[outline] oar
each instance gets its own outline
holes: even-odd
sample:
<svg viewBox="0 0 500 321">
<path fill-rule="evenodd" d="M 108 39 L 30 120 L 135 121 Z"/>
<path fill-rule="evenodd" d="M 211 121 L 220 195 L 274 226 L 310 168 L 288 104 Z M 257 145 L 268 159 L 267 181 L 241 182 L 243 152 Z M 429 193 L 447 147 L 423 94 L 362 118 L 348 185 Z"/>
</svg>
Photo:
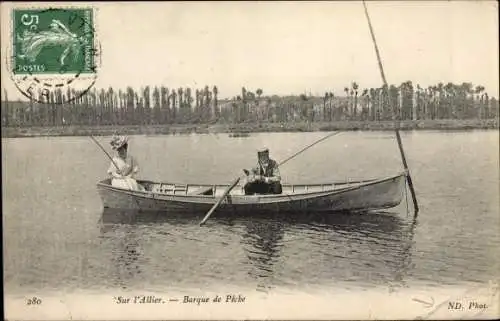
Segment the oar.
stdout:
<svg viewBox="0 0 500 321">
<path fill-rule="evenodd" d="M 215 210 L 221 203 L 222 201 L 235 186 L 236 186 L 240 179 L 240 177 L 238 177 L 224 192 L 220 199 L 217 202 L 209 211 L 205 216 L 203 220 L 200 222 L 200 226 L 204 224 L 212 214 Z M 333 132 L 309 145 L 302 149 L 298 152 L 289 157 L 280 163 L 278 165 L 282 165 L 295 157 L 306 150 L 315 145 L 321 142 L 334 135 L 340 133 L 338 132 Z M 244 170 L 247 175 L 248 170 Z"/>
<path fill-rule="evenodd" d="M 217 202 L 209 211 L 205 216 L 201 222 L 200 221 L 200 226 L 204 224 L 208 219 L 211 215 L 222 202 L 226 197 L 231 190 L 235 187 L 240 180 L 240 177 L 238 177 L 224 192 L 220 199 Z"/>
<path fill-rule="evenodd" d="M 414 189 L 411 177 L 404 152 L 402 143 L 399 131 L 399 122 L 396 116 L 395 110 L 389 96 L 389 106 L 392 110 L 393 114 L 393 119 L 395 123 L 395 131 L 396 137 L 404 168 L 407 174 L 407 179 L 411 194 L 414 206 L 415 214 L 415 218 L 419 210 L 418 203 L 416 198 L 416 194 Z M 379 51 L 375 37 L 372 25 L 369 17 L 367 7 L 365 1 L 363 1 L 364 10 L 368 23 L 370 32 L 377 58 L 378 64 L 380 71 L 382 80 L 385 86 L 386 90 L 388 94 L 388 86 L 383 67 Z"/>
</svg>

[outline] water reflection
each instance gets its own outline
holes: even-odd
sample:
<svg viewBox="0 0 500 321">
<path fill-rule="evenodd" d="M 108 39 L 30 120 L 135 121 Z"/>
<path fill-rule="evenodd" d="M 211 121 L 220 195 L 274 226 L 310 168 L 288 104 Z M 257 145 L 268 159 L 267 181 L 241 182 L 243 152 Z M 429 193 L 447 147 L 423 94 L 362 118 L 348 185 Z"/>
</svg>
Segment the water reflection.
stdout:
<svg viewBox="0 0 500 321">
<path fill-rule="evenodd" d="M 405 286 L 412 267 L 412 256 L 414 248 L 413 238 L 416 225 L 416 221 L 412 219 L 403 219 L 395 213 L 387 212 L 373 212 L 359 215 L 341 215 L 321 221 L 320 226 L 325 232 L 323 242 L 319 242 L 327 253 L 335 256 L 336 264 L 332 264 L 341 270 L 358 271 L 354 273 L 345 273 L 327 272 L 330 276 L 341 280 L 356 281 L 372 285 L 383 285 L 391 288 Z"/>
<path fill-rule="evenodd" d="M 115 224 L 102 222 L 100 226 L 100 232 L 101 246 L 105 247 L 108 251 L 110 260 L 109 269 L 109 276 L 108 281 L 115 283 L 114 286 L 118 286 L 124 289 L 130 288 L 133 281 L 135 281 L 141 275 L 141 259 L 143 255 L 139 241 L 140 236 L 137 233 L 136 226 L 132 224 Z"/>
<path fill-rule="evenodd" d="M 170 223 L 174 225 L 198 224 L 201 219 L 192 215 L 186 215 L 182 213 L 176 213 L 174 212 L 166 214 L 158 211 L 139 211 L 133 210 L 113 209 L 107 208 L 103 210 L 99 223 L 109 224 L 111 226 L 114 224 L 126 224 L 130 225 L 141 224 L 147 224 Z"/>
<path fill-rule="evenodd" d="M 395 281 L 400 282 L 402 286 L 408 287 L 408 278 L 414 265 L 412 261 L 412 255 L 415 249 L 414 247 L 415 245 L 414 237 L 415 231 L 417 224 L 416 218 L 412 218 L 406 228 L 406 232 L 402 233 L 401 243 L 400 241 L 401 246 L 395 248 L 399 252 L 397 255 L 400 259 L 396 261 L 395 272 Z"/>
<path fill-rule="evenodd" d="M 279 260 L 281 248 L 283 246 L 284 222 L 276 220 L 254 219 L 241 222 L 245 227 L 245 231 L 242 236 L 242 244 L 246 252 L 250 268 L 249 267 L 248 275 L 257 280 L 257 289 L 265 292 L 270 289 L 274 273 L 274 264 Z"/>
<path fill-rule="evenodd" d="M 235 268 L 244 269 L 252 282 L 256 283 L 257 290 L 266 292 L 277 286 L 298 283 L 322 285 L 326 282 L 355 282 L 367 285 L 383 285 L 392 288 L 406 286 L 413 269 L 412 256 L 414 249 L 413 239 L 417 223 L 414 219 L 407 219 L 396 213 L 379 211 L 359 214 L 351 213 L 339 213 L 332 215 L 307 214 L 301 215 L 283 213 L 270 217 L 265 217 L 256 213 L 251 217 L 214 217 L 210 219 L 211 229 L 204 229 L 201 233 L 210 233 L 203 237 L 210 237 L 222 231 L 240 234 L 240 243 L 245 255 L 236 259 L 244 265 Z M 110 232 L 115 238 L 122 239 L 121 243 L 116 241 L 114 252 L 122 254 L 116 256 L 115 261 L 124 263 L 120 276 L 124 278 L 123 271 L 128 271 L 127 277 L 132 278 L 141 272 L 136 258 L 140 255 L 140 250 L 135 234 L 135 228 L 155 225 L 155 229 L 162 223 L 169 223 L 162 228 L 176 226 L 181 229 L 180 237 L 187 239 L 186 235 L 194 233 L 199 222 L 198 218 L 151 213 L 128 212 L 107 210 L 102 215 L 103 225 L 122 232 Z"/>
<path fill-rule="evenodd" d="M 247 254 L 249 273 L 257 282 L 257 289 L 264 291 L 271 289 L 287 278 L 290 284 L 295 283 L 294 274 L 311 274 L 310 282 L 322 284 L 324 280 L 357 281 L 364 279 L 370 283 L 384 284 L 390 288 L 405 286 L 405 281 L 412 266 L 413 238 L 416 221 L 400 219 L 395 213 L 377 212 L 378 213 L 323 215 L 312 215 L 296 217 L 285 215 L 279 219 L 254 219 L 240 222 L 246 227 L 241 242 Z M 293 265 L 288 261 L 293 257 Z M 300 265 L 295 262 L 305 262 Z"/>
</svg>

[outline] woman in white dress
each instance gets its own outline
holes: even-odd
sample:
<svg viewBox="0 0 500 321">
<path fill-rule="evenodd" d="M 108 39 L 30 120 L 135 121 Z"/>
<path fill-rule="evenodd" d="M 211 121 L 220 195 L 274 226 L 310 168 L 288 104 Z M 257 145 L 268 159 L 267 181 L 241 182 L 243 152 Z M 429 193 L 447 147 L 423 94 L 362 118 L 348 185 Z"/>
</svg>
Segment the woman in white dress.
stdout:
<svg viewBox="0 0 500 321">
<path fill-rule="evenodd" d="M 138 172 L 139 168 L 137 163 L 134 158 L 127 153 L 128 147 L 128 137 L 124 136 L 113 136 L 113 137 L 110 143 L 113 150 L 116 150 L 117 154 L 113 159 L 108 170 L 108 173 L 112 178 L 111 182 L 112 186 L 132 190 L 137 190 L 144 191 L 144 187 L 142 185 L 138 184 L 134 177 Z"/>
</svg>

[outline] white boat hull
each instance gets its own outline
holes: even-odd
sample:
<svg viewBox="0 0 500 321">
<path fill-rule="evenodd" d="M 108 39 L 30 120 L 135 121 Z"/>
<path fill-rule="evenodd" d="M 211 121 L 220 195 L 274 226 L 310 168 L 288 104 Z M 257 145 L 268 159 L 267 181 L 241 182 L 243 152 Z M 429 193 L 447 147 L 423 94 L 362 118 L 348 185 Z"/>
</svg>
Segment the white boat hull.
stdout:
<svg viewBox="0 0 500 321">
<path fill-rule="evenodd" d="M 275 212 L 327 212 L 350 211 L 364 211 L 391 208 L 400 204 L 404 193 L 406 175 L 404 173 L 385 178 L 355 183 L 348 182 L 327 184 L 301 185 L 283 185 L 283 193 L 278 195 L 243 195 L 243 186 L 236 186 L 216 211 L 228 211 L 232 213 Z M 157 183 L 144 181 L 140 182 L 149 190 L 145 192 L 127 190 L 110 186 L 108 179 L 98 183 L 98 191 L 105 208 L 124 209 L 166 212 L 187 212 L 202 215 L 208 211 L 217 201 L 227 185 L 191 185 L 179 193 L 175 190 L 163 190 L 163 186 L 175 186 L 175 184 Z M 212 195 L 202 195 L 193 191 L 206 189 L 211 188 Z"/>
</svg>

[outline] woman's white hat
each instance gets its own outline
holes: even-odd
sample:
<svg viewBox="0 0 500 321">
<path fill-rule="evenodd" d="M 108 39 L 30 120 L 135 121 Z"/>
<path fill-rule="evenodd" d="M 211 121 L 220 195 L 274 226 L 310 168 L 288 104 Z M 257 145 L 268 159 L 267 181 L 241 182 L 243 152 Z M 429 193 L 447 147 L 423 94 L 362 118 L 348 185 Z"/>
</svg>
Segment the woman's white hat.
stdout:
<svg viewBox="0 0 500 321">
<path fill-rule="evenodd" d="M 126 136 L 122 136 L 114 135 L 111 140 L 110 143 L 112 147 L 113 150 L 117 150 L 118 149 L 124 145 L 128 143 L 128 137 Z"/>
</svg>

